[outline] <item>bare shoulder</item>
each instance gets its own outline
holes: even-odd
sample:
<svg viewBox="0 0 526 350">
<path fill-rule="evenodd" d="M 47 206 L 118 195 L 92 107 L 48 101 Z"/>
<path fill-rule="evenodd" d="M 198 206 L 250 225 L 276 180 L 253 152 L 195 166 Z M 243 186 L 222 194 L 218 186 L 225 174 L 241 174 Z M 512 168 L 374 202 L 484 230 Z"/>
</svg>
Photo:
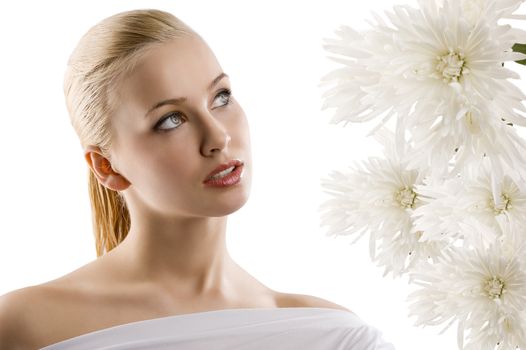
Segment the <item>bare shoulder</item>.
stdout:
<svg viewBox="0 0 526 350">
<path fill-rule="evenodd" d="M 34 286 L 30 286 L 9 292 L 0 296 L 0 348 L 7 350 L 18 350 L 35 348 L 33 344 L 36 335 L 32 332 L 35 328 L 34 321 L 38 313 L 38 309 L 37 305 L 42 305 L 41 301 L 46 299 L 46 291 L 44 287 Z"/>
<path fill-rule="evenodd" d="M 83 299 L 79 288 L 70 286 L 71 281 L 61 278 L 40 284 L 21 288 L 0 296 L 0 349 L 11 350 L 39 349 L 45 346 L 67 338 L 72 328 L 77 326 L 77 320 L 70 315 L 80 314 L 77 307 L 78 301 Z"/>
<path fill-rule="evenodd" d="M 305 294 L 301 294 L 287 293 L 276 292 L 276 298 L 278 306 L 283 307 L 311 307 L 328 308 L 332 308 L 350 312 L 352 311 L 343 306 L 322 298 L 310 295 Z"/>
<path fill-rule="evenodd" d="M 113 316 L 112 310 L 104 307 L 109 304 L 114 305 L 115 298 L 109 300 L 105 287 L 93 278 L 97 272 L 92 262 L 55 279 L 39 284 L 21 288 L 0 296 L 0 349 L 11 350 L 39 349 L 45 346 L 85 333 L 105 327 L 106 315 Z M 107 300 L 105 304 L 101 305 L 100 300 Z M 106 312 L 101 316 L 101 310 Z"/>
</svg>

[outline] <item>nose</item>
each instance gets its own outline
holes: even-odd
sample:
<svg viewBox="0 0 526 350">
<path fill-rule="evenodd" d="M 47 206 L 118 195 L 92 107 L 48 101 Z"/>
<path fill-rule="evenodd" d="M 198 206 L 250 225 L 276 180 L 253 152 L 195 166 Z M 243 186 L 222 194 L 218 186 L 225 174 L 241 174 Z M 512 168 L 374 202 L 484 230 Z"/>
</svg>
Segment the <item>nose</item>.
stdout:
<svg viewBox="0 0 526 350">
<path fill-rule="evenodd" d="M 201 147 L 201 153 L 205 156 L 212 156 L 216 152 L 220 152 L 227 147 L 231 139 L 231 137 L 222 123 L 214 116 L 209 113 L 204 117 L 202 122 L 203 132 L 203 139 Z"/>
</svg>

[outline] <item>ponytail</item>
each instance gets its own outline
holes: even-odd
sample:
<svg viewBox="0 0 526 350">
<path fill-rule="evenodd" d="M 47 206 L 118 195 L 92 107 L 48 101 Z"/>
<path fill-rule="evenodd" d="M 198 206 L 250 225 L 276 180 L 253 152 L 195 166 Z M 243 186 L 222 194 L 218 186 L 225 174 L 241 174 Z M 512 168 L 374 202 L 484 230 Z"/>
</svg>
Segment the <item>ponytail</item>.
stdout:
<svg viewBox="0 0 526 350">
<path fill-rule="evenodd" d="M 98 257 L 111 250 L 124 240 L 130 228 L 130 216 L 124 200 L 120 193 L 109 189 L 101 184 L 96 177 L 91 169 L 89 169 L 89 183 L 88 185 L 92 211 L 93 235 L 94 233 L 97 256 Z"/>
</svg>

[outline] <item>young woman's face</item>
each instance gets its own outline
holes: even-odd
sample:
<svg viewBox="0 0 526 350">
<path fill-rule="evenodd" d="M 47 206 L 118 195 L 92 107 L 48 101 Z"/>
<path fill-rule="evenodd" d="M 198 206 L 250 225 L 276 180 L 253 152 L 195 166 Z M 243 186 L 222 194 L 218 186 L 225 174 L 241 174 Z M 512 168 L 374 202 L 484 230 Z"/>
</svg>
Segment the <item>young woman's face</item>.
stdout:
<svg viewBox="0 0 526 350">
<path fill-rule="evenodd" d="M 249 129 L 245 114 L 233 95 L 229 95 L 230 83 L 211 50 L 200 37 L 189 35 L 155 47 L 144 56 L 131 74 L 124 79 L 118 90 L 117 106 L 111 120 L 113 141 L 110 152 L 112 166 L 132 184 L 123 193 L 128 201 L 132 199 L 134 205 L 142 205 L 165 216 L 225 216 L 239 209 L 248 200 L 251 184 L 251 155 Z M 217 165 L 239 158 L 244 164 L 241 181 L 235 185 L 220 188 L 207 186 L 202 182 Z M 179 102 L 170 102 L 152 109 L 163 100 L 185 98 Z"/>
</svg>

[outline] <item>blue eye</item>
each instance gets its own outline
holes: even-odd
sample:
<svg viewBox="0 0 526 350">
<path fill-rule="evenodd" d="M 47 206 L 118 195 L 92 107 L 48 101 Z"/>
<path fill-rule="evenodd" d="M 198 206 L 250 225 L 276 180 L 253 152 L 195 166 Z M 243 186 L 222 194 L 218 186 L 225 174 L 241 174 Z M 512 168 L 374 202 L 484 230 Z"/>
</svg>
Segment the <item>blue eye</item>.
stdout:
<svg viewBox="0 0 526 350">
<path fill-rule="evenodd" d="M 162 131 L 166 131 L 175 128 L 176 128 L 182 123 L 178 123 L 177 126 L 173 127 L 166 128 L 161 126 L 167 123 L 164 123 L 168 121 L 173 122 L 179 120 L 181 120 L 181 114 L 178 112 L 172 112 L 161 118 L 158 122 L 154 127 L 155 130 Z"/>
<path fill-rule="evenodd" d="M 223 89 L 225 90 L 221 90 L 216 97 L 221 96 L 223 96 L 223 99 L 224 103 L 220 106 L 223 106 L 228 104 L 232 101 L 230 101 L 231 97 L 231 90 L 227 89 Z"/>
<path fill-rule="evenodd" d="M 154 130 L 163 132 L 178 128 L 182 123 L 182 114 L 179 112 L 170 112 L 159 120 L 154 127 Z M 217 107 L 223 107 L 231 103 L 231 89 L 223 89 L 216 95 L 216 99 L 221 96 L 224 103 Z M 168 121 L 172 122 L 177 125 L 173 127 L 160 127 Z"/>
</svg>

